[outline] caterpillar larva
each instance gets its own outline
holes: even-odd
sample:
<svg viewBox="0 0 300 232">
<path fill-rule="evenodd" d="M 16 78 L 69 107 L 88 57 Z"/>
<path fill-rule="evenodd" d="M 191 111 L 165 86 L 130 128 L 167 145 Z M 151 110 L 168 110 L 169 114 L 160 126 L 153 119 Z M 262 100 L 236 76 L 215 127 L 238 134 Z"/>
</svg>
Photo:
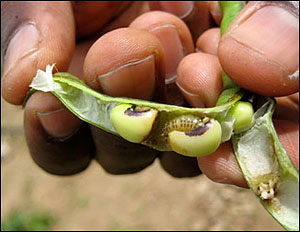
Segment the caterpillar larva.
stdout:
<svg viewBox="0 0 300 232">
<path fill-rule="evenodd" d="M 194 130 L 200 127 L 203 127 L 205 124 L 206 123 L 210 121 L 211 120 L 207 117 L 202 118 L 191 115 L 184 115 L 186 116 L 181 116 L 172 120 L 165 125 L 163 131 L 162 135 L 163 137 L 167 137 L 169 132 L 176 130 L 179 131 L 185 132 L 189 132 Z"/>
</svg>

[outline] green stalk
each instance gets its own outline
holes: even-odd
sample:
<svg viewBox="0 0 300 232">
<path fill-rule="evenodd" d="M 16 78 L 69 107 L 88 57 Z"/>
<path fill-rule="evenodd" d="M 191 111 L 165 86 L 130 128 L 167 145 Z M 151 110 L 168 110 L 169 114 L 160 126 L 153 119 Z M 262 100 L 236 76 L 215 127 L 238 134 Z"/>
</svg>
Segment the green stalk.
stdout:
<svg viewBox="0 0 300 232">
<path fill-rule="evenodd" d="M 221 28 L 221 36 L 223 35 L 227 28 L 233 20 L 238 14 L 245 5 L 245 2 L 241 1 L 219 1 L 220 7 L 222 11 L 223 15 L 223 19 L 222 20 L 220 30 Z M 217 102 L 217 106 L 222 104 L 228 100 L 232 94 L 233 94 L 237 93 L 240 89 L 240 87 L 231 80 L 224 71 L 222 71 L 223 89 L 223 91 L 220 96 Z"/>
</svg>

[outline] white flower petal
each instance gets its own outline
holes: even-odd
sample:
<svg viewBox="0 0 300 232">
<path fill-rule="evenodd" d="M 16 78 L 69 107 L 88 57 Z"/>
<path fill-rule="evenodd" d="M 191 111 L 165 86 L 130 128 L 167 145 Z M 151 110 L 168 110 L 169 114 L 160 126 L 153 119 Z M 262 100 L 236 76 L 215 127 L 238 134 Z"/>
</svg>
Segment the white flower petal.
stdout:
<svg viewBox="0 0 300 232">
<path fill-rule="evenodd" d="M 51 64 L 53 65 L 47 65 L 46 68 L 46 72 L 42 70 L 38 69 L 36 75 L 33 79 L 31 84 L 30 85 L 31 88 L 45 92 L 57 91 L 58 92 L 63 91 L 60 86 L 60 85 L 54 82 L 53 79 L 52 71 L 55 65 L 56 64 Z"/>
</svg>

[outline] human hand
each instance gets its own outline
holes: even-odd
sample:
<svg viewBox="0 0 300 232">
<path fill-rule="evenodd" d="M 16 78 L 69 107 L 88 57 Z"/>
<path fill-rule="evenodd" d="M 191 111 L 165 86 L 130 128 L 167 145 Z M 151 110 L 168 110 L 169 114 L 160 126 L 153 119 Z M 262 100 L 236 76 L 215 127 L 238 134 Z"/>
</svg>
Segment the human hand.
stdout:
<svg viewBox="0 0 300 232">
<path fill-rule="evenodd" d="M 129 29 L 122 29 L 110 32 L 95 43 L 86 57 L 85 52 L 92 41 L 77 43 L 75 53 L 69 71 L 82 78 L 92 87 L 97 90 L 115 96 L 128 96 L 137 98 L 161 100 L 159 95 L 165 77 L 171 79 L 176 73 L 177 65 L 183 57 L 187 56 L 180 64 L 178 68 L 178 83 L 191 106 L 213 106 L 221 90 L 220 73 L 221 69 L 216 56 L 217 39 L 208 41 L 202 38 L 205 42 L 198 41 L 198 49 L 203 50 L 212 47 L 214 55 L 198 54 L 187 55 L 194 51 L 193 39 L 214 24 L 208 12 L 212 12 L 218 24 L 220 15 L 216 7 L 206 3 L 200 6 L 196 3 L 193 7 L 191 13 L 184 18 L 192 33 L 193 37 L 182 21 L 175 17 L 165 13 L 151 12 L 136 19 L 131 24 Z M 92 152 L 104 168 L 111 173 L 125 173 L 138 171 L 149 165 L 159 156 L 162 166 L 170 173 L 175 176 L 190 176 L 200 174 L 194 159 L 187 158 L 168 152 L 161 154 L 145 147 L 130 143 L 92 127 L 90 135 L 89 128 L 64 108 L 52 95 L 43 93 L 35 93 L 26 104 L 24 125 L 27 142 L 34 160 L 42 167 L 50 172 L 60 174 L 69 174 L 78 172 L 88 165 Z M 61 71 L 67 70 L 71 59 L 75 40 L 74 23 L 72 9 L 69 3 L 57 3 L 58 5 L 51 5 L 52 13 L 48 15 L 42 10 L 29 6 L 28 9 L 32 9 L 31 17 L 34 23 L 23 24 L 29 26 L 16 31 L 26 34 L 17 35 L 11 40 L 6 59 L 4 76 L 2 81 L 3 95 L 8 102 L 21 105 L 29 84 L 37 69 L 44 69 L 47 64 L 56 63 L 56 67 Z M 146 9 L 135 3 L 128 8 L 115 22 L 101 31 L 103 32 L 126 25 L 125 18 L 130 22 L 130 16 L 134 18 Z M 93 24 L 93 29 L 88 29 L 90 24 L 88 20 L 81 24 L 79 20 L 88 19 L 87 15 L 76 16 L 76 4 L 75 15 L 78 37 L 86 36 L 102 26 Z M 229 183 L 240 185 L 232 176 L 238 176 L 234 164 L 227 162 L 230 166 L 217 172 L 229 175 Z M 27 33 L 31 35 L 38 34 L 39 40 L 33 41 L 35 48 L 27 47 L 33 43 L 24 43 L 16 49 L 14 44 L 19 44 L 18 37 L 23 39 Z M 199 159 L 200 166 L 207 175 L 214 180 L 219 180 L 209 172 L 219 166 L 217 161 L 210 166 Z M 166 100 L 175 104 L 171 94 L 174 89 L 174 84 L 170 84 Z M 8 36 L 18 23 L 25 23 L 18 11 L 19 22 L 5 30 Z M 194 93 L 187 87 L 192 83 L 197 83 Z M 190 69 L 188 65 L 195 59 L 198 65 Z M 91 9 L 97 11 L 92 7 L 85 7 L 87 13 L 91 16 Z M 198 18 L 202 16 L 205 20 L 197 27 Z M 180 15 L 175 7 L 166 8 Z M 107 13 L 111 16 L 117 14 L 123 10 L 119 8 L 119 12 Z M 9 50 L 17 50 L 17 54 L 10 55 Z M 204 73 L 193 80 L 199 70 Z M 222 63 L 224 69 L 229 66 L 230 70 L 235 68 Z M 294 84 L 289 84 L 285 89 L 290 90 Z M 80 72 L 84 61 L 84 75 Z M 260 60 L 261 64 L 267 63 L 265 58 Z M 203 86 L 212 90 L 203 92 Z M 152 3 L 152 8 L 162 7 Z M 131 12 L 137 11 L 132 9 L 141 10 L 135 15 Z M 227 58 L 220 56 L 221 63 Z M 216 33 L 208 38 L 217 38 Z M 227 50 L 230 44 L 223 43 Z M 299 59 L 299 54 L 293 54 L 295 58 Z M 140 31 L 141 28 L 152 33 Z M 237 78 L 244 80 L 238 73 Z M 18 80 L 22 74 L 22 82 Z M 229 169 L 235 171 L 228 174 Z M 107 11 L 109 6 L 102 8 Z M 50 10 L 44 5 L 44 10 Z M 9 68 L 12 63 L 15 67 Z M 38 29 L 36 33 L 34 27 Z M 280 64 L 276 68 L 281 68 Z"/>
</svg>

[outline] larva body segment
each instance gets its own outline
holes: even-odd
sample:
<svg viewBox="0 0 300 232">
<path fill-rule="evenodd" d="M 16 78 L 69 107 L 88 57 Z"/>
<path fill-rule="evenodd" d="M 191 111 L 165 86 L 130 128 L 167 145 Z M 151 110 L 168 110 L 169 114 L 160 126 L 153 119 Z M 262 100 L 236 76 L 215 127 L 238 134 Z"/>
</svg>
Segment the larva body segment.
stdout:
<svg viewBox="0 0 300 232">
<path fill-rule="evenodd" d="M 185 116 L 181 116 L 172 120 L 168 123 L 165 126 L 163 130 L 163 136 L 168 136 L 168 133 L 172 131 L 177 130 L 175 131 L 189 132 L 198 128 L 199 127 L 203 127 L 210 119 L 207 117 L 202 118 L 191 115 L 183 115 Z"/>
</svg>

